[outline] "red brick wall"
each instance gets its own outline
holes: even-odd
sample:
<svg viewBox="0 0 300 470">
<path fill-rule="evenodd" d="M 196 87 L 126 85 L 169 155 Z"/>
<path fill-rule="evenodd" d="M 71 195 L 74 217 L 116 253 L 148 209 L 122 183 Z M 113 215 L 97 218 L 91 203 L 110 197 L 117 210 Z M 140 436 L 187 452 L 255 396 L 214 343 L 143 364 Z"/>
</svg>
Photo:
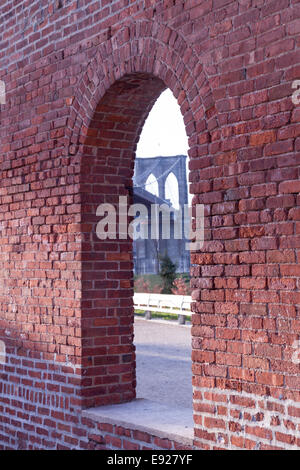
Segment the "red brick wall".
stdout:
<svg viewBox="0 0 300 470">
<path fill-rule="evenodd" d="M 300 448 L 299 365 L 296 355 L 300 336 L 298 251 L 300 247 L 299 220 L 300 107 L 292 102 L 293 81 L 300 79 L 300 55 L 299 51 L 300 3 L 296 0 L 235 0 L 93 1 L 83 0 L 21 1 L 3 0 L 0 7 L 0 79 L 6 83 L 7 103 L 0 108 L 0 303 L 0 339 L 6 345 L 6 363 L 0 366 L 0 443 L 1 448 L 86 448 L 92 439 L 80 412 L 82 407 L 127 401 L 135 397 L 135 358 L 133 345 L 132 272 L 131 246 L 126 240 L 101 243 L 96 236 L 96 207 L 103 202 L 113 202 L 121 195 L 130 194 L 135 149 L 145 117 L 161 91 L 168 86 L 179 102 L 189 138 L 190 178 L 194 202 L 206 204 L 206 242 L 201 253 L 193 254 L 193 372 L 196 448 Z M 98 430 L 100 445 L 113 447 Z"/>
</svg>

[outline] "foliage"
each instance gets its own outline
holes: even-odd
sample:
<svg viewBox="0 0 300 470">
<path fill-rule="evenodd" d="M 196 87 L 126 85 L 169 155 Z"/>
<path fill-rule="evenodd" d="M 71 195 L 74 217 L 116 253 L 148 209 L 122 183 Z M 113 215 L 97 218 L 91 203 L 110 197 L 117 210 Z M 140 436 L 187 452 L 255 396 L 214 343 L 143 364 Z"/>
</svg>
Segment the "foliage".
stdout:
<svg viewBox="0 0 300 470">
<path fill-rule="evenodd" d="M 191 290 L 189 285 L 182 276 L 178 278 L 176 278 L 173 283 L 172 293 L 176 295 L 187 295 L 185 296 L 191 295 Z"/>
<path fill-rule="evenodd" d="M 149 280 L 147 280 L 143 277 L 139 277 L 135 282 L 135 291 L 141 293 L 161 293 L 162 291 L 162 287 L 156 284 L 151 286 Z"/>
<path fill-rule="evenodd" d="M 162 279 L 163 288 L 162 291 L 163 294 L 171 294 L 174 281 L 176 278 L 176 272 L 177 266 L 172 261 L 169 256 L 166 254 L 164 255 L 160 255 L 159 260 L 160 258 L 160 275 Z"/>
</svg>

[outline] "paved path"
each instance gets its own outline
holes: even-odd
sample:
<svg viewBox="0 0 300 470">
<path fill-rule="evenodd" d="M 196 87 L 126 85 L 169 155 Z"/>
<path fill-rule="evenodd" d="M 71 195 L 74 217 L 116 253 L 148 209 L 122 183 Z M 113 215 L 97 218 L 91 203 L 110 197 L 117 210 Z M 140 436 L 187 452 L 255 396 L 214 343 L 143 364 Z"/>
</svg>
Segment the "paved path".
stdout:
<svg viewBox="0 0 300 470">
<path fill-rule="evenodd" d="M 177 406 L 192 408 L 192 387 L 191 383 L 192 379 L 191 366 L 191 334 L 190 327 L 173 324 L 169 322 L 163 322 L 159 323 L 154 320 L 147 321 L 136 317 L 135 322 L 135 342 L 137 354 L 137 397 L 150 399 L 150 400 Z"/>
</svg>

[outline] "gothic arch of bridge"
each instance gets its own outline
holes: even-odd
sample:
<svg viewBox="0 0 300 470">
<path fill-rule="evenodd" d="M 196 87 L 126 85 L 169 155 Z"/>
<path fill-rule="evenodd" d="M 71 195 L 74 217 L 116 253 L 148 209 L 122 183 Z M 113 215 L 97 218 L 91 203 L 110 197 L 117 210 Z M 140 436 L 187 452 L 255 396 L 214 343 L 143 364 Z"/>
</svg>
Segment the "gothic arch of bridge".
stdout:
<svg viewBox="0 0 300 470">
<path fill-rule="evenodd" d="M 162 199 L 166 199 L 166 184 L 170 175 L 174 175 L 176 179 L 176 185 L 178 185 L 178 199 L 179 205 L 183 208 L 188 202 L 188 190 L 186 168 L 187 156 L 183 155 L 176 155 L 178 156 L 146 158 L 137 158 L 135 162 L 135 172 L 136 176 L 134 179 L 134 184 L 147 190 L 147 181 L 151 173 L 155 178 L 158 185 L 158 196 Z M 174 194 L 177 194 L 176 190 Z"/>
</svg>

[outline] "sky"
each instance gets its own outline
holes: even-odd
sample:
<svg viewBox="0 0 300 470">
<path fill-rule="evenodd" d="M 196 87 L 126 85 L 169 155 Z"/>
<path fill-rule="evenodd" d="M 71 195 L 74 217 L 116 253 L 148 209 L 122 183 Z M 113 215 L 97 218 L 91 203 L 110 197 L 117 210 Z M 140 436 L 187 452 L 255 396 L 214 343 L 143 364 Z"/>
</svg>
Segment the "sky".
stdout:
<svg viewBox="0 0 300 470">
<path fill-rule="evenodd" d="M 172 92 L 168 89 L 161 94 L 152 109 L 145 123 L 137 148 L 136 154 L 138 158 L 145 158 L 161 156 L 165 156 L 188 155 L 188 139 L 186 133 L 183 119 L 180 108 Z M 178 207 L 178 187 L 176 179 L 168 178 L 166 185 L 166 198 L 172 201 L 174 207 Z M 158 190 L 156 180 L 149 184 L 152 180 L 148 180 L 146 189 L 156 195 Z"/>
<path fill-rule="evenodd" d="M 145 123 L 137 149 L 137 157 L 142 158 L 161 156 L 187 155 L 188 149 L 188 140 L 186 135 L 184 123 L 180 108 L 172 92 L 168 89 L 161 94 L 151 111 Z"/>
</svg>

